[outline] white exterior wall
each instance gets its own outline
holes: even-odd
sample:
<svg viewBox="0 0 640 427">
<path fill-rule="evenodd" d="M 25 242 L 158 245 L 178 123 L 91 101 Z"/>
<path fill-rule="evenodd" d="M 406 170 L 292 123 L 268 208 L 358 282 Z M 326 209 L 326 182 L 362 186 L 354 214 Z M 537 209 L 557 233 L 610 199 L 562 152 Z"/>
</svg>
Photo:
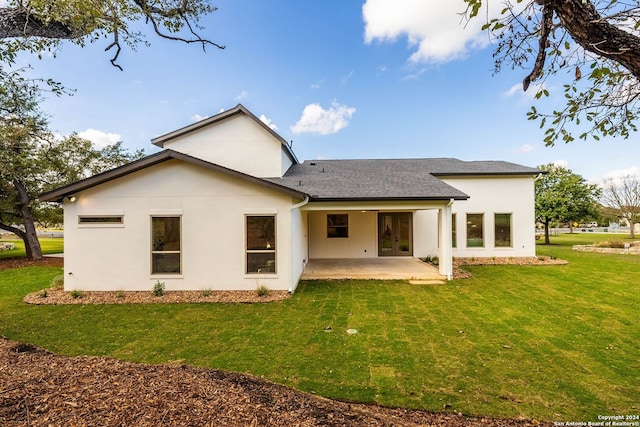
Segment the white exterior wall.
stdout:
<svg viewBox="0 0 640 427">
<path fill-rule="evenodd" d="M 65 290 L 151 290 L 156 281 L 165 282 L 167 290 L 254 290 L 260 284 L 274 290 L 288 290 L 291 286 L 292 274 L 291 255 L 292 229 L 290 208 L 295 201 L 288 195 L 214 171 L 198 167 L 176 160 L 171 160 L 77 194 L 75 203 L 65 202 Z M 245 214 L 276 214 L 276 238 L 277 274 L 245 275 Z M 182 215 L 181 227 L 182 275 L 151 275 L 151 215 Z M 78 225 L 77 215 L 111 215 L 124 214 L 124 224 L 115 226 Z"/>
<path fill-rule="evenodd" d="M 257 177 L 280 177 L 293 164 L 285 152 L 281 142 L 272 135 L 253 119 L 243 114 L 239 114 L 209 126 L 204 127 L 165 142 L 162 147 L 179 152 Z"/>
<path fill-rule="evenodd" d="M 534 180 L 532 176 L 508 176 L 503 177 L 486 177 L 446 178 L 442 180 L 471 196 L 467 201 L 455 201 L 452 207 L 452 213 L 456 214 L 457 244 L 452 253 L 454 257 L 532 257 L 536 255 L 535 238 L 535 219 Z M 466 248 L 466 215 L 468 214 L 484 214 L 484 248 Z M 511 214 L 512 224 L 512 247 L 494 247 L 494 214 Z"/>
<path fill-rule="evenodd" d="M 424 258 L 425 257 L 438 255 L 438 236 L 439 232 L 438 215 L 438 209 L 432 210 L 424 210 L 416 211 L 413 216 L 413 230 L 414 236 L 413 240 L 414 246 L 414 257 Z"/>
<path fill-rule="evenodd" d="M 345 211 L 309 211 L 309 258 L 377 258 L 377 212 Z M 349 214 L 349 238 L 327 238 L 327 214 L 333 213 Z"/>
<path fill-rule="evenodd" d="M 308 251 L 308 217 L 307 212 L 300 211 L 300 207 L 292 210 L 291 215 L 291 273 L 290 292 L 294 291 L 304 270 L 309 258 Z"/>
</svg>

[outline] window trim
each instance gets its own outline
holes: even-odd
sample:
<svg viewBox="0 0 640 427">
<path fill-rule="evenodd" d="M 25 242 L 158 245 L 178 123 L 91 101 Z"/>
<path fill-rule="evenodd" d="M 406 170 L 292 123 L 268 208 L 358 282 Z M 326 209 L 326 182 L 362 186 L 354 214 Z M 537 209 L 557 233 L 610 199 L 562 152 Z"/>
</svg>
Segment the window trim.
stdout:
<svg viewBox="0 0 640 427">
<path fill-rule="evenodd" d="M 278 250 L 277 218 L 277 213 L 244 213 L 244 220 L 244 272 L 245 276 L 254 277 L 260 275 L 262 278 L 265 275 L 272 278 L 278 278 Z M 248 249 L 248 219 L 251 217 L 266 217 L 273 218 L 274 234 L 274 242 L 271 248 L 259 249 Z M 248 261 L 248 255 L 254 253 L 274 253 L 274 271 L 248 271 L 249 264 Z"/>
<path fill-rule="evenodd" d="M 466 235 L 466 249 L 482 249 L 486 248 L 485 222 L 485 213 L 466 213 L 466 225 L 465 229 Z M 481 220 L 480 224 L 481 226 L 481 240 L 482 244 L 478 246 L 469 246 L 469 223 L 470 225 L 469 217 L 473 215 L 474 216 L 480 216 Z"/>
<path fill-rule="evenodd" d="M 457 213 L 452 213 L 451 216 L 451 244 L 453 249 L 457 249 Z"/>
<path fill-rule="evenodd" d="M 160 214 L 152 213 L 149 218 L 150 218 L 149 224 L 150 228 L 150 275 L 154 277 L 168 276 L 174 278 L 183 276 L 183 235 L 182 214 L 171 214 L 173 213 Z M 154 250 L 154 240 L 153 219 L 155 218 L 178 218 L 179 222 L 179 245 L 180 249 L 177 251 L 160 251 Z M 154 254 L 175 254 L 176 252 L 179 256 L 179 272 L 153 272 L 154 265 L 153 258 Z"/>
<path fill-rule="evenodd" d="M 498 212 L 494 214 L 494 248 L 513 248 L 513 213 L 507 212 Z M 496 217 L 499 215 L 504 215 L 508 216 L 509 220 L 509 245 L 498 245 L 497 234 L 497 224 Z"/>
<path fill-rule="evenodd" d="M 78 215 L 78 224 L 82 226 L 119 226 L 124 224 L 124 215 Z"/>
<path fill-rule="evenodd" d="M 78 228 L 122 228 L 125 224 L 125 214 L 124 210 L 92 210 L 88 211 L 84 211 L 78 212 L 77 216 L 76 216 Z M 91 219 L 99 219 L 101 218 L 118 218 L 120 221 L 91 221 Z M 88 220 L 90 221 L 83 221 Z"/>
<path fill-rule="evenodd" d="M 349 213 L 327 213 L 326 216 L 326 237 L 329 239 L 349 239 Z M 330 225 L 329 216 L 335 216 L 333 217 L 342 216 L 346 216 L 346 225 Z M 329 230 L 330 226 L 332 228 L 346 230 L 346 235 L 330 235 Z"/>
</svg>

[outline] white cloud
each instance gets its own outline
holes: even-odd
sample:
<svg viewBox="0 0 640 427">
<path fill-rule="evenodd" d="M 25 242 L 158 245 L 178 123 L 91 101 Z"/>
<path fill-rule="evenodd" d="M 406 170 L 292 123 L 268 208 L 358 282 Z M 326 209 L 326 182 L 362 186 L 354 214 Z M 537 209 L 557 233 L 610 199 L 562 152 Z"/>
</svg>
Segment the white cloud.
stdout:
<svg viewBox="0 0 640 427">
<path fill-rule="evenodd" d="M 246 99 L 250 96 L 249 95 L 248 91 L 244 90 L 236 97 L 237 102 L 238 101 L 243 101 L 241 100 Z"/>
<path fill-rule="evenodd" d="M 503 96 L 507 97 L 518 96 L 518 95 L 524 97 L 527 101 L 533 100 L 539 91 L 547 89 L 545 83 L 535 84 L 531 85 L 526 92 L 523 91 L 523 87 L 522 83 L 516 83 L 508 90 L 503 93 Z"/>
<path fill-rule="evenodd" d="M 205 115 L 195 114 L 196 115 L 192 116 L 192 120 L 194 120 L 196 122 L 203 120 L 209 117 L 210 116 Z"/>
<path fill-rule="evenodd" d="M 278 129 L 277 125 L 273 124 L 271 120 L 272 119 L 267 118 L 263 113 L 262 115 L 258 118 L 270 128 L 275 131 L 278 131 Z"/>
<path fill-rule="evenodd" d="M 347 75 L 342 77 L 341 80 L 340 80 L 343 85 L 347 84 L 353 75 L 354 74 L 354 70 L 351 70 Z"/>
<path fill-rule="evenodd" d="M 514 84 L 510 89 L 503 93 L 504 96 L 509 97 L 522 93 L 522 84 L 518 83 L 516 84 Z"/>
<path fill-rule="evenodd" d="M 610 171 L 605 177 L 607 179 L 619 180 L 627 176 L 636 176 L 640 177 L 640 166 L 633 166 L 626 169 L 619 169 Z"/>
<path fill-rule="evenodd" d="M 415 63 L 441 63 L 465 57 L 473 49 L 485 47 L 490 41 L 486 33 L 481 30 L 486 11 L 481 10 L 478 17 L 466 23 L 460 15 L 466 8 L 462 1 L 422 0 L 366 0 L 362 9 L 365 26 L 365 43 L 369 44 L 374 41 L 395 42 L 401 37 L 406 37 L 408 43 L 414 50 L 409 59 Z"/>
<path fill-rule="evenodd" d="M 322 135 L 332 134 L 337 132 L 349 125 L 349 120 L 355 112 L 356 108 L 338 104 L 335 100 L 329 109 L 323 109 L 321 105 L 316 103 L 307 105 L 304 109 L 301 117 L 295 125 L 291 127 L 291 131 L 296 134 L 305 133 L 314 133 Z"/>
<path fill-rule="evenodd" d="M 101 148 L 105 147 L 105 146 L 114 144 L 121 141 L 121 135 L 116 133 L 109 133 L 90 128 L 86 130 L 78 133 L 79 137 L 86 139 L 92 142 L 96 147 Z"/>
<path fill-rule="evenodd" d="M 558 166 L 567 169 L 569 168 L 569 162 L 565 160 L 556 160 L 550 163 L 555 164 L 553 165 Z"/>
<path fill-rule="evenodd" d="M 523 144 L 522 146 L 515 150 L 513 150 L 517 153 L 521 153 L 523 154 L 528 153 L 534 150 L 536 148 L 530 144 Z"/>
</svg>

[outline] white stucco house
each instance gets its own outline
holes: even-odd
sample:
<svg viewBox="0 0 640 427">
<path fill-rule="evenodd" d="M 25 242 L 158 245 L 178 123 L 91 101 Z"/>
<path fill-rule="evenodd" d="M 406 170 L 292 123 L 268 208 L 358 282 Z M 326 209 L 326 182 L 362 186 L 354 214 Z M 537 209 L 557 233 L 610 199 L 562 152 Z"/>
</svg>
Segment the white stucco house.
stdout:
<svg viewBox="0 0 640 427">
<path fill-rule="evenodd" d="M 299 162 L 286 141 L 240 104 L 230 110 L 153 139 L 152 143 L 164 150 L 140 160 L 44 194 L 40 200 L 64 203 L 65 243 L 65 290 L 150 290 L 157 281 L 165 282 L 167 290 L 254 290 L 258 281 L 271 289 L 294 291 L 309 259 L 336 258 L 416 257 L 439 256 L 441 275 L 452 277 L 452 257 L 535 257 L 534 180 L 541 170 L 500 161 L 469 162 L 450 158 L 424 159 L 323 160 Z"/>
</svg>

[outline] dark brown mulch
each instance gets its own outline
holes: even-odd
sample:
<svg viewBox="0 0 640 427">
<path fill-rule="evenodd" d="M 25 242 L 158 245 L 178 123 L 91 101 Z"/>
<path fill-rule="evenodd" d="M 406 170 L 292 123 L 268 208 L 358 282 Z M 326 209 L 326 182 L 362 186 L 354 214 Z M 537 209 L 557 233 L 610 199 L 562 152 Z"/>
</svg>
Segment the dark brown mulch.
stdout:
<svg viewBox="0 0 640 427">
<path fill-rule="evenodd" d="M 180 365 L 144 365 L 103 357 L 62 357 L 32 345 L 18 343 L 0 336 L 0 418 L 3 426 L 159 426 L 431 426 L 551 426 L 551 423 L 541 423 L 535 420 L 475 418 L 452 413 L 434 413 L 335 401 L 304 393 L 245 374 Z"/>
<path fill-rule="evenodd" d="M 47 267 L 49 266 L 62 267 L 64 262 L 63 258 L 53 257 L 46 257 L 41 260 L 36 261 L 25 258 L 14 258 L 0 259 L 0 270 L 34 266 L 43 266 Z"/>
</svg>

